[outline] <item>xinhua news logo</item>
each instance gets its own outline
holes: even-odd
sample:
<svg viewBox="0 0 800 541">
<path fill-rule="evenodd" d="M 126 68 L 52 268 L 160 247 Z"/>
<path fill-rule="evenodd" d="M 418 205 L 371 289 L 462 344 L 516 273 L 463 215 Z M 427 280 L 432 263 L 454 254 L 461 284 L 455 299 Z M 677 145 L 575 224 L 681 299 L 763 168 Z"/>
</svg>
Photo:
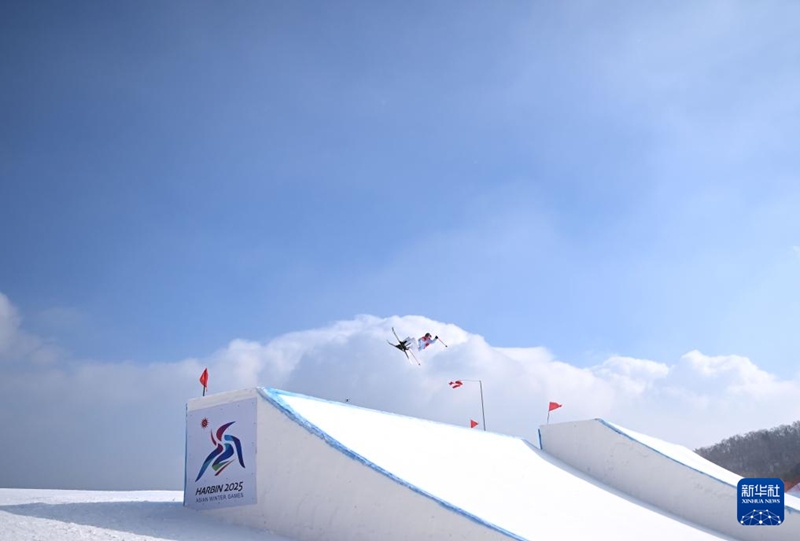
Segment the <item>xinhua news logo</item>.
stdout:
<svg viewBox="0 0 800 541">
<path fill-rule="evenodd" d="M 784 522 L 784 484 L 782 480 L 777 478 L 742 478 L 738 484 L 738 501 L 737 510 L 739 524 L 747 526 L 778 526 Z"/>
</svg>

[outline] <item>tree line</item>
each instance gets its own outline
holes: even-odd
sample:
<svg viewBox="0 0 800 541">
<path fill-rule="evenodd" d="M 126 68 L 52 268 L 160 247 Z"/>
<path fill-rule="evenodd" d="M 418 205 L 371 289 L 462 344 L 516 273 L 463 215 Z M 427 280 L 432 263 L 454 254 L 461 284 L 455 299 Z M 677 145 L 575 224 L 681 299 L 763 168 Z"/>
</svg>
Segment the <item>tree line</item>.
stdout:
<svg viewBox="0 0 800 541">
<path fill-rule="evenodd" d="M 711 446 L 695 449 L 697 454 L 718 465 L 743 477 L 773 477 L 782 479 L 787 488 L 800 480 L 800 420 L 788 425 L 783 425 L 770 429 L 764 429 L 733 436 Z"/>
</svg>

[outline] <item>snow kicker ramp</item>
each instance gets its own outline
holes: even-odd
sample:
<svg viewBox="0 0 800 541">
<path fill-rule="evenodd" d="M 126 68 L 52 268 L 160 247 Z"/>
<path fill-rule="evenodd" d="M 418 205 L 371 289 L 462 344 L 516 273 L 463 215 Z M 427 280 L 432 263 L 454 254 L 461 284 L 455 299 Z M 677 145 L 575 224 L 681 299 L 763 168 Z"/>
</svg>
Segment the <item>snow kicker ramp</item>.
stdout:
<svg viewBox="0 0 800 541">
<path fill-rule="evenodd" d="M 522 439 L 365 409 L 271 389 L 258 388 L 194 399 L 187 404 L 187 432 L 185 505 L 206 512 L 227 521 L 264 529 L 297 540 L 509 540 L 659 540 L 703 541 L 725 538 L 696 528 L 602 485 L 545 454 Z"/>
<path fill-rule="evenodd" d="M 737 485 L 742 477 L 716 465 L 684 447 L 631 431 L 600 419 L 562 423 L 541 426 L 539 431 L 540 447 L 546 452 L 604 484 L 703 527 L 742 541 L 800 541 L 800 500 L 790 495 L 785 496 L 784 522 L 777 526 L 742 526 L 737 520 Z"/>
</svg>

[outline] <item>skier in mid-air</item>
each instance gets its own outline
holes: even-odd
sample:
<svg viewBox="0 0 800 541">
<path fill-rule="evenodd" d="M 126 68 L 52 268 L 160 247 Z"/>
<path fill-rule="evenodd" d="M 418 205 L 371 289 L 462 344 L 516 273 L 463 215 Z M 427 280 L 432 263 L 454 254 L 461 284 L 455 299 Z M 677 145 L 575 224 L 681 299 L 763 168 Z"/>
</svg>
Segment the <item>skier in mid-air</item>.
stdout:
<svg viewBox="0 0 800 541">
<path fill-rule="evenodd" d="M 394 333 L 398 340 L 397 344 L 388 342 L 394 347 L 405 353 L 408 358 L 409 352 L 417 362 L 417 364 L 420 364 L 414 355 L 412 349 L 412 347 L 416 344 L 418 351 L 421 351 L 437 341 L 441 341 L 438 336 L 433 337 L 431 333 L 428 332 L 417 340 L 410 336 L 401 341 L 395 332 Z"/>
<path fill-rule="evenodd" d="M 397 344 L 391 344 L 402 351 L 408 351 L 415 345 L 417 345 L 417 350 L 421 351 L 437 341 L 439 336 L 433 337 L 431 333 L 427 333 L 418 339 L 414 339 L 413 337 L 406 337 L 404 340 Z"/>
</svg>

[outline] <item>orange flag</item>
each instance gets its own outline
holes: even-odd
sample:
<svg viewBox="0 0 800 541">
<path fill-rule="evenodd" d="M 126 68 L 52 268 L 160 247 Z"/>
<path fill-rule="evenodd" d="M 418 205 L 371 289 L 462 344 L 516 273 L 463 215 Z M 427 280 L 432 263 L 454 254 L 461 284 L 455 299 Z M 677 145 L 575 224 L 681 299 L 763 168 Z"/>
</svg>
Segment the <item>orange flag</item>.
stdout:
<svg viewBox="0 0 800 541">
<path fill-rule="evenodd" d="M 471 420 L 470 423 L 470 428 L 475 428 L 479 423 L 473 420 Z"/>
</svg>

